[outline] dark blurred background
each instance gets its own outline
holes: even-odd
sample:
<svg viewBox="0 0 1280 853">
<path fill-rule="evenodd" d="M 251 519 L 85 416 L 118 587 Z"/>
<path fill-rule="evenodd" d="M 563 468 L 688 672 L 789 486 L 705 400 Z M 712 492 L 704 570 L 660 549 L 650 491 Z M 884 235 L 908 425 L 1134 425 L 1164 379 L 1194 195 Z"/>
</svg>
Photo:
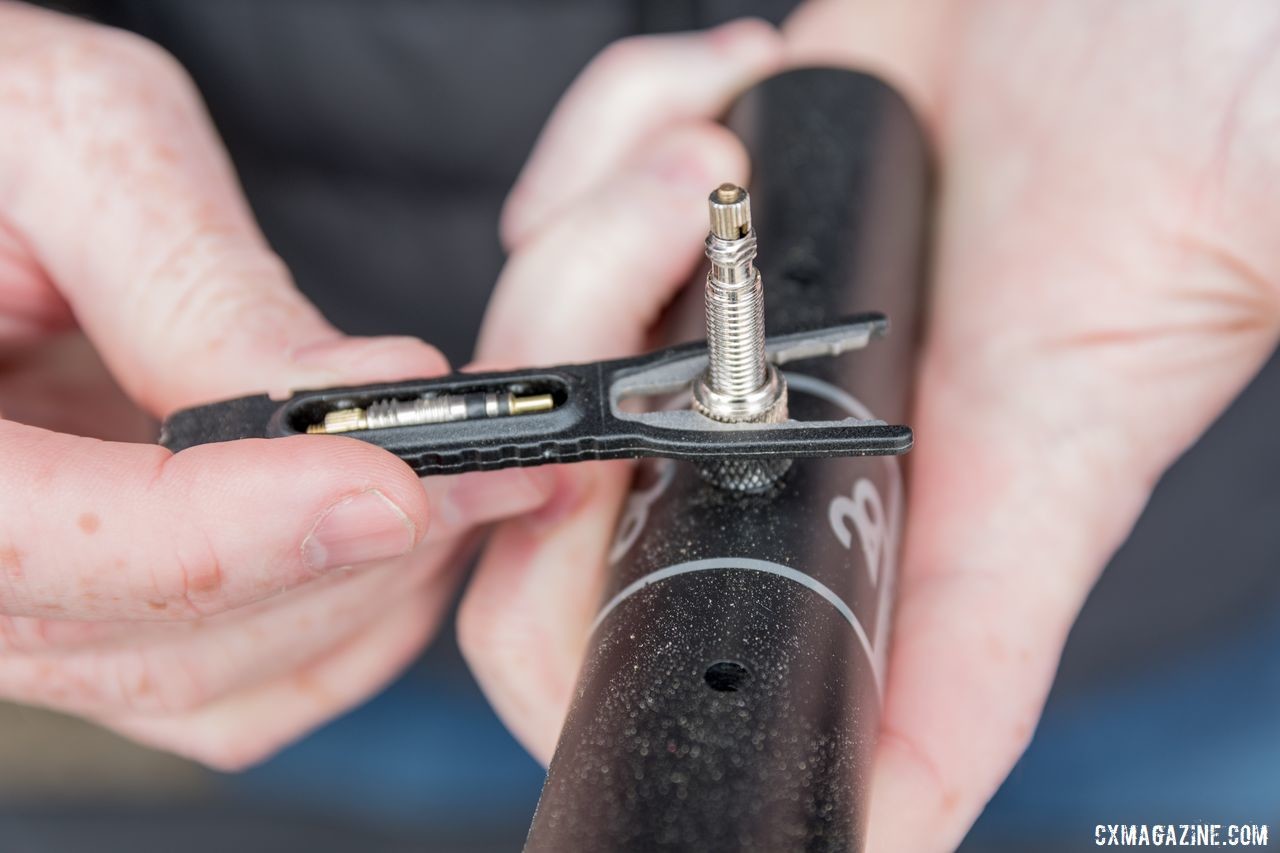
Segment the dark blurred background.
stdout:
<svg viewBox="0 0 1280 853">
<path fill-rule="evenodd" d="M 503 261 L 495 231 L 500 205 L 557 98 L 593 55 L 611 41 L 629 34 L 698 28 L 751 13 L 779 22 L 795 3 L 676 0 L 373 0 L 87 1 L 50 5 L 138 31 L 173 51 L 194 76 L 232 153 L 260 223 L 309 296 L 342 328 L 356 334 L 411 333 L 439 345 L 455 365 L 467 362 L 487 298 Z M 1280 363 L 1274 361 L 1207 436 L 1165 477 L 1138 528 L 1094 592 L 1071 638 L 1050 705 L 1034 743 L 965 846 L 971 851 L 1080 849 L 1091 845 L 1095 823 L 1206 820 L 1280 823 L 1280 454 L 1274 440 L 1280 420 Z M 251 772 L 228 777 L 137 747 L 85 724 L 46 712 L 0 704 L 0 851 L 36 851 L 517 850 L 536 801 L 543 772 L 505 733 L 468 675 L 447 627 L 426 657 L 386 693 Z"/>
</svg>

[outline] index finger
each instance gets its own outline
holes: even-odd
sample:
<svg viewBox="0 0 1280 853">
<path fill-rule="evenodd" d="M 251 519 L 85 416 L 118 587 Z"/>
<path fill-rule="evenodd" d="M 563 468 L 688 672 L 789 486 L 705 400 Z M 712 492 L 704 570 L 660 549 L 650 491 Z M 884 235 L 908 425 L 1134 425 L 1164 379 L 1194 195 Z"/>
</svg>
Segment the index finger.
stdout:
<svg viewBox="0 0 1280 853">
<path fill-rule="evenodd" d="M 614 171 L 621 169 L 635 148 L 660 130 L 696 120 L 716 118 L 746 88 L 781 67 L 782 45 L 774 28 L 761 20 L 743 19 L 707 31 L 627 38 L 609 46 L 582 72 L 558 104 L 509 197 L 503 212 L 502 237 L 508 251 L 516 247 Z"/>
</svg>

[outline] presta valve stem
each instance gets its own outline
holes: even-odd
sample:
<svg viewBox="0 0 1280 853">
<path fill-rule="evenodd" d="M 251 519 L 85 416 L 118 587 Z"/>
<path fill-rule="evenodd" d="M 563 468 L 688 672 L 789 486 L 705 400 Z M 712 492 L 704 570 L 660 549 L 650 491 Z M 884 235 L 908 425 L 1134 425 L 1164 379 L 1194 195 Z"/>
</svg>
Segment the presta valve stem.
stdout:
<svg viewBox="0 0 1280 853">
<path fill-rule="evenodd" d="M 709 195 L 710 231 L 706 241 L 706 255 L 711 263 L 704 290 L 709 364 L 704 374 L 693 384 L 694 409 L 710 419 L 725 422 L 775 422 L 787 419 L 785 380 L 766 359 L 763 284 L 754 262 L 757 252 L 756 236 L 752 226 L 749 194 L 741 187 L 725 182 Z"/>
</svg>

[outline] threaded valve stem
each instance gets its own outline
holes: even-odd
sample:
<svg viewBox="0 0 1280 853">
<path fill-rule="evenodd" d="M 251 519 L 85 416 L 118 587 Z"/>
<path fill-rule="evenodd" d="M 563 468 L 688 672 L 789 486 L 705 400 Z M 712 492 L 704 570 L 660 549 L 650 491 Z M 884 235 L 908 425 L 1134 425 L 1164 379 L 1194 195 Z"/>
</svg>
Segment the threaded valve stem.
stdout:
<svg viewBox="0 0 1280 853">
<path fill-rule="evenodd" d="M 786 391 L 783 379 L 766 360 L 763 283 L 754 263 L 757 251 L 756 238 L 751 219 L 750 198 L 745 189 L 732 184 L 722 184 L 708 197 L 711 229 L 706 241 L 706 254 L 710 262 L 705 291 L 708 361 L 706 373 L 694 384 L 694 406 L 703 415 L 724 422 L 772 422 L 786 419 Z"/>
</svg>

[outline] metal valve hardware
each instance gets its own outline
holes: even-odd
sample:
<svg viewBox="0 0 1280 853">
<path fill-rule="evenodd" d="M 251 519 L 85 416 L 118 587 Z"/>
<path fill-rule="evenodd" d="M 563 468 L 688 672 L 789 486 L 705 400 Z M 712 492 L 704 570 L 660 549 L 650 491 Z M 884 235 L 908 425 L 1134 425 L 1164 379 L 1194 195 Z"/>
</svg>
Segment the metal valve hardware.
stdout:
<svg viewBox="0 0 1280 853">
<path fill-rule="evenodd" d="M 696 411 L 714 420 L 726 422 L 775 422 L 787 419 L 785 380 L 766 359 L 763 282 L 754 262 L 757 252 L 757 238 L 752 226 L 749 195 L 745 189 L 732 184 L 723 184 L 709 196 L 711 230 L 706 241 L 706 252 L 710 265 L 705 286 L 708 368 L 693 385 L 693 404 Z"/>
<path fill-rule="evenodd" d="M 494 417 L 500 417 L 548 411 L 554 408 L 554 398 L 549 394 L 518 396 L 514 393 L 475 392 L 466 394 L 449 394 L 438 396 L 426 396 L 407 401 L 391 399 L 377 401 L 367 406 L 333 410 L 325 414 L 322 421 L 307 426 L 306 432 L 310 434 L 336 434 L 357 431 L 405 426 L 415 426 Z"/>
</svg>

